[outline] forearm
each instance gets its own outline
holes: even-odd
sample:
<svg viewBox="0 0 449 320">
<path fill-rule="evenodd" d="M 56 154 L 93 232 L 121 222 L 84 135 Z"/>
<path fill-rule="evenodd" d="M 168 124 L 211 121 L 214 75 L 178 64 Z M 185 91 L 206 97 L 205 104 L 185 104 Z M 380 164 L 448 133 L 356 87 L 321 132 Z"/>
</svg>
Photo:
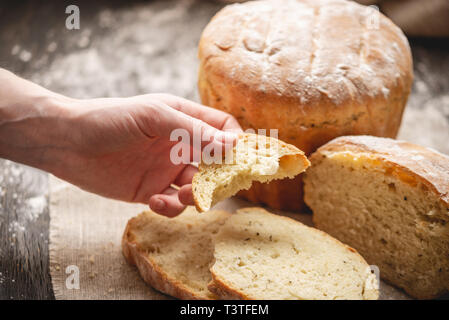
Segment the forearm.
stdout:
<svg viewBox="0 0 449 320">
<path fill-rule="evenodd" d="M 62 153 L 60 151 L 66 147 L 67 142 L 63 128 L 66 124 L 63 119 L 68 117 L 68 109 L 62 106 L 70 99 L 52 92 L 26 80 L 22 79 L 3 69 L 0 69 L 0 157 L 8 159 L 35 167 L 50 171 L 55 162 L 59 161 Z"/>
</svg>

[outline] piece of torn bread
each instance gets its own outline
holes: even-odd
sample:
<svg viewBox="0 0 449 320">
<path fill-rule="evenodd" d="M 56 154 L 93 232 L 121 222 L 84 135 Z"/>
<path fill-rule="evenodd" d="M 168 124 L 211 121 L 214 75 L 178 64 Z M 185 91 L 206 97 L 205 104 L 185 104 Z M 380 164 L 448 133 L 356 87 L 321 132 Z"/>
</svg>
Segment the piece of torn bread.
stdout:
<svg viewBox="0 0 449 320">
<path fill-rule="evenodd" d="M 232 151 L 231 156 L 223 159 L 223 163 L 219 164 L 214 163 L 210 164 L 200 163 L 199 170 L 194 176 L 192 183 L 193 196 L 196 208 L 200 212 L 208 211 L 212 206 L 218 202 L 236 194 L 239 190 L 248 189 L 251 187 L 253 181 L 266 182 L 276 179 L 292 178 L 300 173 L 305 171 L 310 164 L 303 152 L 294 146 L 274 138 L 260 135 L 246 133 L 241 135 Z"/>
<path fill-rule="evenodd" d="M 169 218 L 147 211 L 129 220 L 122 239 L 122 248 L 124 256 L 130 264 L 136 265 L 143 280 L 156 289 L 168 295 L 182 299 L 216 299 L 216 296 L 207 289 L 207 285 L 211 280 L 209 269 L 213 261 L 213 248 L 212 237 L 230 214 L 224 211 L 212 211 L 206 215 L 201 215 L 192 207 L 188 207 L 185 211 L 175 218 Z"/>
<path fill-rule="evenodd" d="M 377 279 L 364 259 L 353 249 L 323 232 L 286 217 L 272 214 L 260 208 L 247 208 L 239 210 L 228 218 L 215 237 L 214 263 L 210 270 L 213 280 L 207 288 L 223 299 L 358 299 L 372 300 L 379 298 Z"/>
</svg>

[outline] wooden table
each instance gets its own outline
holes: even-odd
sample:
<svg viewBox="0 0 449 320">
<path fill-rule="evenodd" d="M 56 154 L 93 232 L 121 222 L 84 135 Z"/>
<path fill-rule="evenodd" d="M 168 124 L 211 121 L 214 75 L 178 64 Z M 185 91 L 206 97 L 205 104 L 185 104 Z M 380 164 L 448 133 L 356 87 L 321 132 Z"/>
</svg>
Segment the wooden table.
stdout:
<svg viewBox="0 0 449 320">
<path fill-rule="evenodd" d="M 197 100 L 195 81 L 186 85 L 185 80 L 196 78 L 196 65 L 178 69 L 170 69 L 182 59 L 170 50 L 173 46 L 179 50 L 186 46 L 189 55 L 193 54 L 201 30 L 210 18 L 222 5 L 211 1 L 114 1 L 103 0 L 79 3 L 81 14 L 81 30 L 70 31 L 65 28 L 65 4 L 60 1 L 28 1 L 17 4 L 0 4 L 0 66 L 44 85 L 55 91 L 81 98 L 118 95 L 123 96 L 162 90 Z M 49 215 L 46 199 L 48 192 L 48 178 L 46 174 L 35 169 L 0 159 L 0 299 L 53 299 L 49 267 L 48 237 Z M 435 111 L 440 128 L 442 119 L 446 122 L 442 130 L 449 130 L 449 54 L 448 39 L 431 40 L 411 39 L 415 68 L 415 83 L 408 107 L 419 113 L 425 102 L 427 112 Z M 73 63 L 81 62 L 75 55 L 90 50 L 105 63 L 110 62 L 110 68 L 117 68 L 117 58 L 112 51 L 117 48 L 128 50 L 130 57 L 138 50 L 148 50 L 149 61 L 141 68 L 130 59 L 121 69 L 113 70 L 104 75 L 109 82 L 89 86 L 84 85 L 83 72 L 73 73 Z M 141 11 L 146 14 L 153 12 L 160 19 L 153 24 L 161 23 L 161 35 L 155 32 L 154 41 L 159 43 L 149 43 L 147 47 L 139 43 L 139 38 L 145 31 L 140 23 L 132 23 Z M 54 66 L 68 66 L 67 75 L 76 78 L 62 81 L 53 81 L 58 78 L 54 73 L 62 71 Z M 160 76 L 167 83 L 163 68 L 167 68 L 175 73 L 169 77 L 185 79 L 161 85 Z M 448 154 L 449 142 L 445 141 L 446 145 L 432 145 Z M 107 38 L 113 42 L 110 47 L 100 40 Z M 146 81 L 149 74 L 154 76 L 152 81 Z M 182 43 L 177 46 L 178 38 L 182 36 Z M 110 80 L 110 76 L 117 76 L 116 80 Z M 178 8 L 184 14 L 177 14 Z M 173 39 L 171 44 L 166 39 Z"/>
</svg>

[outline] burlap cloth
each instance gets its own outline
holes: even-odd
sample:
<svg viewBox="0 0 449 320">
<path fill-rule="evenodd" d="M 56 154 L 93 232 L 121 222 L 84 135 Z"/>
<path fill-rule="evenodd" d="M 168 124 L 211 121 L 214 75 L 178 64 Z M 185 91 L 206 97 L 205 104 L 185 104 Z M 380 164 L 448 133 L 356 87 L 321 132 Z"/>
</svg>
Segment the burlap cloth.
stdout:
<svg viewBox="0 0 449 320">
<path fill-rule="evenodd" d="M 128 265 L 121 252 L 121 237 L 128 219 L 136 215 L 143 210 L 148 210 L 147 206 L 121 202 L 108 199 L 83 191 L 76 187 L 51 176 L 50 185 L 50 269 L 55 299 L 168 299 L 170 298 L 156 291 L 142 281 L 135 267 Z M 381 287 L 381 299 L 407 299 L 407 295 L 382 282 Z M 217 205 L 216 209 L 223 209 L 233 212 L 238 208 L 252 205 L 242 200 L 234 199 L 229 199 Z M 311 226 L 311 215 L 294 213 L 276 212 L 299 220 Z M 66 282 L 74 273 L 74 265 L 79 271 L 79 289 L 74 288 L 72 281 L 67 287 Z"/>
<path fill-rule="evenodd" d="M 120 240 L 127 220 L 147 207 L 142 205 L 132 204 L 107 199 L 84 191 L 72 185 L 50 176 L 50 270 L 54 292 L 56 299 L 166 299 L 167 297 L 157 292 L 143 282 L 134 268 L 128 265 L 121 254 Z M 66 280 L 73 272 L 73 265 L 79 269 L 79 290 L 66 285 Z"/>
</svg>

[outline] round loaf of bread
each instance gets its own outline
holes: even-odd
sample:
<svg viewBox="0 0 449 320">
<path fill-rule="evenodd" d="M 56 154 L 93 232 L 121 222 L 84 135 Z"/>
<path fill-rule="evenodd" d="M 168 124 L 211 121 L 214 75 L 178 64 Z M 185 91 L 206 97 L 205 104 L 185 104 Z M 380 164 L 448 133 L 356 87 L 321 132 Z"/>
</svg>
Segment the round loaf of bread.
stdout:
<svg viewBox="0 0 449 320">
<path fill-rule="evenodd" d="M 244 129 L 278 129 L 278 138 L 294 145 L 308 154 L 337 136 L 363 134 L 387 137 L 395 137 L 399 128 L 403 112 L 410 90 L 413 76 L 411 52 L 408 42 L 399 28 L 375 9 L 344 0 L 283 0 L 279 1 L 255 1 L 227 6 L 216 15 L 204 30 L 199 45 L 200 70 L 199 75 L 199 91 L 203 104 L 228 112 L 235 116 Z M 256 203 L 265 203 L 272 207 L 281 209 L 300 210 L 303 206 L 301 177 L 290 180 L 275 181 L 269 184 L 256 184 L 243 195 Z"/>
</svg>

